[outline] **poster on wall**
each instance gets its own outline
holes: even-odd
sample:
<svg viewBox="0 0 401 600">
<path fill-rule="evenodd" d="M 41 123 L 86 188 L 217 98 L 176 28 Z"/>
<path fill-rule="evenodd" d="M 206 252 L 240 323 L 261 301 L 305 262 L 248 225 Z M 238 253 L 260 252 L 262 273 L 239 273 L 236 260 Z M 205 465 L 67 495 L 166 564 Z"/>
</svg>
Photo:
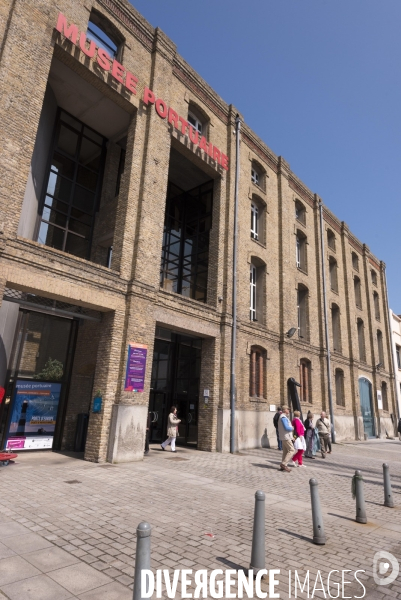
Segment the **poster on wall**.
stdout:
<svg viewBox="0 0 401 600">
<path fill-rule="evenodd" d="M 130 343 L 128 346 L 128 352 L 126 370 L 125 384 L 124 391 L 144 392 L 147 353 L 147 346 L 145 345 L 134 343 Z"/>
<path fill-rule="evenodd" d="M 25 450 L 32 449 L 52 449 L 53 440 L 62 384 L 39 381 L 17 380 L 13 398 L 13 407 L 6 448 L 12 449 Z"/>
</svg>

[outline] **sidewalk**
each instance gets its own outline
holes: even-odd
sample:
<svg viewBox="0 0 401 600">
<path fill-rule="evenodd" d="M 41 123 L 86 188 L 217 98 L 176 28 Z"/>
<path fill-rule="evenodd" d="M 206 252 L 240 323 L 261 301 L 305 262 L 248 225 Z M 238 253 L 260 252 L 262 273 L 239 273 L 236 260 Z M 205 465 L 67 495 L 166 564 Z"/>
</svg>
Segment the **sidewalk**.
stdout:
<svg viewBox="0 0 401 600">
<path fill-rule="evenodd" d="M 325 459 L 305 460 L 306 469 L 294 469 L 289 473 L 278 472 L 280 453 L 273 449 L 251 450 L 235 455 L 199 452 L 184 448 L 175 455 L 154 446 L 143 462 L 119 465 L 98 465 L 60 454 L 44 452 L 20 455 L 15 464 L 0 468 L 0 591 L 11 600 L 61 600 L 75 598 L 82 600 L 131 600 L 137 526 L 143 519 L 152 525 L 152 569 L 236 569 L 249 567 L 255 490 L 262 489 L 266 494 L 266 568 L 281 569 L 279 590 L 282 598 L 288 598 L 288 571 L 296 569 L 300 572 L 316 574 L 319 569 L 326 576 L 333 569 L 366 570 L 360 577 L 368 591 L 365 598 L 401 598 L 400 578 L 390 586 L 376 586 L 372 577 L 373 556 L 379 550 L 390 552 L 401 561 L 401 442 L 379 440 L 374 442 L 334 445 L 332 454 Z M 312 530 L 309 489 L 310 477 L 318 479 L 327 541 L 325 547 L 311 544 Z M 355 503 L 351 495 L 351 478 L 355 469 L 361 469 L 364 476 L 368 525 L 354 523 Z M 389 462 L 396 508 L 388 509 L 383 506 L 382 462 Z M 361 596 L 360 585 L 349 585 L 346 591 Z M 323 591 L 314 593 L 316 598 L 325 597 Z"/>
</svg>

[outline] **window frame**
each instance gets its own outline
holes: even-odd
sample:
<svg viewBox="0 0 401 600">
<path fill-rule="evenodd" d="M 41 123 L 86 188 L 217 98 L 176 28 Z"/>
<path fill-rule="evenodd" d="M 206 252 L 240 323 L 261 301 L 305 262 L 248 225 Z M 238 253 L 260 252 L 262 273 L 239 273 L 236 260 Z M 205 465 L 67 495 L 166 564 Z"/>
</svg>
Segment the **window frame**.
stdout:
<svg viewBox="0 0 401 600">
<path fill-rule="evenodd" d="M 331 229 L 327 229 L 327 242 L 328 248 L 334 252 L 336 252 L 336 237 L 334 233 Z"/>
<path fill-rule="evenodd" d="M 203 121 L 193 113 L 193 112 L 189 107 L 188 112 L 187 119 L 190 126 L 201 136 L 203 135 L 203 131 L 204 127 Z M 191 123 L 190 119 L 191 119 L 195 122 Z"/>
<path fill-rule="evenodd" d="M 332 291 L 338 294 L 339 293 L 338 280 L 338 265 L 337 261 L 333 256 L 329 256 L 329 275 L 330 285 L 331 291 Z"/>
<path fill-rule="evenodd" d="M 257 322 L 257 267 L 252 262 L 250 265 L 250 322 Z"/>
<path fill-rule="evenodd" d="M 255 399 L 266 399 L 265 384 L 266 358 L 266 352 L 264 349 L 257 346 L 252 346 L 250 356 L 249 386 L 249 397 Z"/>
<path fill-rule="evenodd" d="M 295 202 L 295 219 L 300 223 L 305 226 L 306 226 L 306 209 L 304 205 L 300 200 L 296 199 Z"/>
<path fill-rule="evenodd" d="M 259 219 L 260 217 L 259 212 L 259 208 L 256 203 L 253 201 L 251 203 L 251 231 L 250 229 L 251 238 L 257 241 L 259 241 Z"/>
<path fill-rule="evenodd" d="M 357 322 L 357 332 L 358 342 L 359 358 L 360 362 L 366 362 L 366 347 L 365 340 L 364 323 L 362 319 L 358 317 Z"/>
<path fill-rule="evenodd" d="M 302 358 L 299 363 L 300 381 L 300 391 L 299 396 L 301 402 L 312 404 L 312 376 L 311 372 L 312 368 L 310 359 Z"/>
<path fill-rule="evenodd" d="M 336 402 L 336 406 L 339 406 L 345 408 L 345 396 L 344 375 L 344 371 L 339 368 L 335 368 L 335 384 Z"/>
</svg>

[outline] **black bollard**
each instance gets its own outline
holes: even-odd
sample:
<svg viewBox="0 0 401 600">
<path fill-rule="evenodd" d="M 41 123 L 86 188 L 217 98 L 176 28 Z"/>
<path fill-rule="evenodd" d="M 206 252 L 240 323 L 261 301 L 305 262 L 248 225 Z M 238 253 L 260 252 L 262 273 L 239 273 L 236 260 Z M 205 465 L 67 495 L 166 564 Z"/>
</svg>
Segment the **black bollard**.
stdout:
<svg viewBox="0 0 401 600">
<path fill-rule="evenodd" d="M 384 504 L 386 507 L 393 508 L 394 506 L 394 501 L 392 493 L 391 483 L 389 469 L 389 465 L 385 463 L 383 465 L 384 493 Z"/>
<path fill-rule="evenodd" d="M 253 529 L 252 546 L 250 567 L 253 571 L 254 576 L 261 570 L 266 568 L 265 563 L 265 493 L 259 489 L 255 494 L 255 499 L 254 518 Z"/>
<path fill-rule="evenodd" d="M 323 522 L 318 489 L 318 483 L 316 479 L 312 478 L 309 482 L 310 486 L 311 501 L 312 509 L 313 531 L 313 543 L 319 545 L 325 545 L 326 541 Z"/>
<path fill-rule="evenodd" d="M 355 490 L 356 506 L 356 522 L 363 524 L 367 524 L 366 510 L 365 505 L 364 494 L 363 479 L 362 474 L 360 470 L 356 470 L 354 477 Z"/>
<path fill-rule="evenodd" d="M 142 569 L 150 569 L 151 539 L 151 527 L 149 523 L 145 522 L 141 522 L 136 529 L 137 534 L 136 552 L 135 563 L 134 583 L 133 594 L 133 600 L 142 600 L 145 598 L 144 594 L 146 590 L 142 590 L 141 573 Z"/>
</svg>

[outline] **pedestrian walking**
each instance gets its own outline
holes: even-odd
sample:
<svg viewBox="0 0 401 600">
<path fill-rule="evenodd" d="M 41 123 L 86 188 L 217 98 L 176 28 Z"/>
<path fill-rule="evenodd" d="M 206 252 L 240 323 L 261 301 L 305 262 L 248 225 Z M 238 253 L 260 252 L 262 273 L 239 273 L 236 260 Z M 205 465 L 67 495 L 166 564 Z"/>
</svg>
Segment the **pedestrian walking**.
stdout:
<svg viewBox="0 0 401 600">
<path fill-rule="evenodd" d="M 326 452 L 331 453 L 331 439 L 330 441 L 331 430 L 330 423 L 326 416 L 326 413 L 322 410 L 321 415 L 316 424 L 318 431 L 319 438 L 321 447 L 321 452 L 322 458 L 326 458 Z"/>
<path fill-rule="evenodd" d="M 304 456 L 306 458 L 315 459 L 315 456 L 313 454 L 314 445 L 315 429 L 313 422 L 314 414 L 308 410 L 307 417 L 304 422 L 305 431 L 305 435 L 306 449 Z"/>
<path fill-rule="evenodd" d="M 303 464 L 303 454 L 306 449 L 305 437 L 305 428 L 300 418 L 300 411 L 294 411 L 294 417 L 292 421 L 292 425 L 294 429 L 294 436 L 296 436 L 294 443 L 294 449 L 296 450 L 296 454 L 293 456 L 293 460 L 294 464 L 298 462 L 298 467 L 306 468 Z"/>
<path fill-rule="evenodd" d="M 278 450 L 282 452 L 282 443 L 279 436 L 278 426 L 278 422 L 281 414 L 282 414 L 282 409 L 279 405 L 275 414 L 273 418 L 273 424 L 276 430 L 277 441 L 278 445 Z"/>
<path fill-rule="evenodd" d="M 282 413 L 279 418 L 278 423 L 278 429 L 280 441 L 282 442 L 282 461 L 280 465 L 280 470 L 288 472 L 292 472 L 291 471 L 288 466 L 289 461 L 290 461 L 295 453 L 293 442 L 293 428 L 288 418 L 289 412 L 289 406 L 282 406 Z"/>
<path fill-rule="evenodd" d="M 397 429 L 400 441 L 401 441 L 401 417 L 398 422 L 398 427 Z"/>
<path fill-rule="evenodd" d="M 170 415 L 169 413 L 168 420 L 167 432 L 168 438 L 160 445 L 163 451 L 167 445 L 171 444 L 171 451 L 176 452 L 175 446 L 178 429 L 178 425 L 181 421 L 176 416 L 177 412 L 177 408 L 173 405 L 170 410 Z"/>
</svg>

